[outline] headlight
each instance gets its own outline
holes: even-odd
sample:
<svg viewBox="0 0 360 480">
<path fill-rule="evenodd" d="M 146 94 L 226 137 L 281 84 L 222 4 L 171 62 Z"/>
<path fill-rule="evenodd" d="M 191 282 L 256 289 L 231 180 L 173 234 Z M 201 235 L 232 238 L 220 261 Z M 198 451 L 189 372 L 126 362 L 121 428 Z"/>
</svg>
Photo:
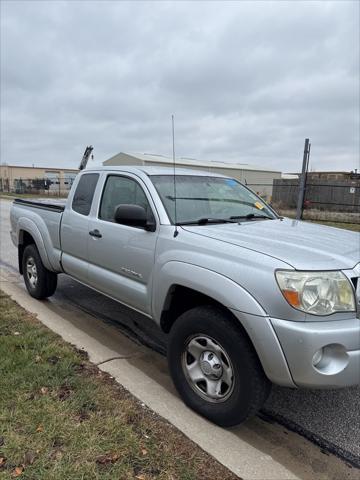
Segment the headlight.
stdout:
<svg viewBox="0 0 360 480">
<path fill-rule="evenodd" d="M 354 292 L 351 283 L 343 273 L 339 271 L 335 272 L 317 272 L 283 271 L 276 271 L 276 278 L 279 286 L 285 298 L 290 305 L 295 308 L 314 315 L 328 315 L 336 312 L 351 311 L 356 311 Z"/>
</svg>

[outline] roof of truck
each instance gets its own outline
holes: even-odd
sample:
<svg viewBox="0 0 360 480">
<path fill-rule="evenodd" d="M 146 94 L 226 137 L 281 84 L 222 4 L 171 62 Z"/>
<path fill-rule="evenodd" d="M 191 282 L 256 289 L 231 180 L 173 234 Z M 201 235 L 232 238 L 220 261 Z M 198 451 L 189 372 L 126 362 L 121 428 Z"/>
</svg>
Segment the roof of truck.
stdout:
<svg viewBox="0 0 360 480">
<path fill-rule="evenodd" d="M 121 166 L 105 166 L 99 167 L 87 168 L 82 171 L 121 171 L 131 173 L 137 173 L 140 171 L 150 176 L 153 175 L 174 175 L 174 168 L 169 166 L 170 167 L 156 166 L 129 166 L 123 165 Z M 205 170 L 201 170 L 189 168 L 180 168 L 176 167 L 175 170 L 176 175 L 193 175 L 200 176 L 223 177 L 227 177 L 218 173 L 209 172 Z"/>
</svg>

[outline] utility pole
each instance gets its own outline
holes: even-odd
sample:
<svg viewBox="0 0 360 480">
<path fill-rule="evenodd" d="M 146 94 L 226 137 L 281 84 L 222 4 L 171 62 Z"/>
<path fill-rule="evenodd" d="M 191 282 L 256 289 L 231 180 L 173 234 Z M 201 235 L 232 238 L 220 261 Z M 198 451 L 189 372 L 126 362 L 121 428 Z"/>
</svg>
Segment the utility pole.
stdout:
<svg viewBox="0 0 360 480">
<path fill-rule="evenodd" d="M 311 145 L 308 138 L 306 138 L 305 141 L 302 167 L 302 171 L 299 184 L 298 200 L 297 204 L 297 208 L 296 219 L 301 221 L 303 210 L 304 198 L 305 194 L 306 180 L 309 162 L 310 150 Z"/>
</svg>

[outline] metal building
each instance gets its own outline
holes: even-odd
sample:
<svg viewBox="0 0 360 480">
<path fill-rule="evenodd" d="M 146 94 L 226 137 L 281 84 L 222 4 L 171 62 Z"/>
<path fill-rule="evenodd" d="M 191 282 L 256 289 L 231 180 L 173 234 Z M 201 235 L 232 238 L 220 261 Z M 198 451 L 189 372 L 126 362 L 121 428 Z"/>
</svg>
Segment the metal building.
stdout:
<svg viewBox="0 0 360 480">
<path fill-rule="evenodd" d="M 235 178 L 249 186 L 256 192 L 268 200 L 271 200 L 273 179 L 281 179 L 281 172 L 273 169 L 246 164 L 242 164 L 228 163 L 216 161 L 200 161 L 190 158 L 176 158 L 176 166 L 217 173 Z M 136 153 L 120 152 L 120 153 L 103 162 L 103 166 L 125 165 L 172 166 L 174 161 L 170 158 L 162 155 Z"/>
</svg>

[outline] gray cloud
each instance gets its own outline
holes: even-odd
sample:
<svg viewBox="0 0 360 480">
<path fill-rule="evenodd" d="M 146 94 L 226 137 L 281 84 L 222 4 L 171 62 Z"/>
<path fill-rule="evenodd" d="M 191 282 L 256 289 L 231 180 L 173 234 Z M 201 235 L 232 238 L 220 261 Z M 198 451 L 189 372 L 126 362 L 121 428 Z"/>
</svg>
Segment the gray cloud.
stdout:
<svg viewBox="0 0 360 480">
<path fill-rule="evenodd" d="M 23 164 L 77 166 L 85 145 L 94 144 L 97 163 L 120 151 L 142 151 L 169 154 L 171 150 L 170 115 L 176 113 L 177 155 L 204 159 L 236 161 L 274 167 L 284 171 L 299 170 L 304 137 L 309 136 L 312 141 L 312 166 L 317 169 L 351 169 L 359 167 L 359 2 L 337 2 L 142 2 L 84 1 L 65 2 L 1 1 L 1 160 L 8 163 Z"/>
</svg>

